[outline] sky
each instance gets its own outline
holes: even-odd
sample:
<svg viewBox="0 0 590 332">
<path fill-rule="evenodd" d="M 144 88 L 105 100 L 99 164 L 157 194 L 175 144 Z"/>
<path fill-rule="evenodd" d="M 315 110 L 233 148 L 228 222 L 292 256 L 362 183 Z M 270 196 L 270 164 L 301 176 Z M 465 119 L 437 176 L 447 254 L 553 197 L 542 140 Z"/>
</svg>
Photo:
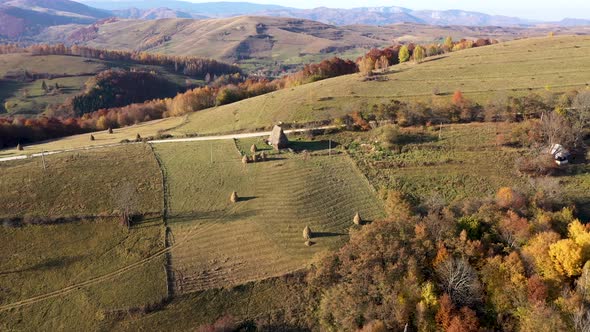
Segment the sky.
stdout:
<svg viewBox="0 0 590 332">
<path fill-rule="evenodd" d="M 381 6 L 398 6 L 413 9 L 431 9 L 436 10 L 457 9 L 482 12 L 490 14 L 513 16 L 530 19 L 543 20 L 560 20 L 565 17 L 590 19 L 590 0 L 563 0 L 559 1 L 551 0 L 432 0 L 399 0 L 395 1 L 379 0 L 258 0 L 224 0 L 228 1 L 244 1 L 258 3 L 283 5 L 288 7 L 305 8 L 325 7 L 338 8 L 368 7 Z M 212 2 L 221 0 L 184 0 L 194 2 Z"/>
</svg>

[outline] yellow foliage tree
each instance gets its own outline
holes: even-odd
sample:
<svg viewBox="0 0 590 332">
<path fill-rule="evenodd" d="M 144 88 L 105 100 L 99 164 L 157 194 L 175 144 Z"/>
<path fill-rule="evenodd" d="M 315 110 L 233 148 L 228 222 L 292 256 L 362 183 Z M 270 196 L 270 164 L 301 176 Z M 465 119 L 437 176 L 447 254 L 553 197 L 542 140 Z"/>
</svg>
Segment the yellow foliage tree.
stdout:
<svg viewBox="0 0 590 332">
<path fill-rule="evenodd" d="M 549 246 L 549 255 L 554 264 L 556 271 L 562 275 L 568 277 L 577 276 L 581 274 L 583 261 L 582 247 L 573 240 L 571 239 L 563 239 Z"/>
<path fill-rule="evenodd" d="M 100 130 L 106 130 L 109 126 L 107 118 L 103 115 L 101 115 L 98 119 L 96 123 L 97 128 Z"/>
<path fill-rule="evenodd" d="M 416 63 L 420 63 L 424 60 L 425 56 L 425 50 L 420 46 L 416 46 L 416 47 L 414 50 L 413 56 L 414 60 Z"/>
<path fill-rule="evenodd" d="M 559 234 L 552 232 L 542 232 L 532 238 L 523 249 L 523 255 L 526 260 L 533 265 L 536 272 L 546 280 L 551 280 L 558 281 L 561 279 L 561 275 L 555 269 L 554 264 L 549 255 L 550 246 L 560 240 Z"/>
</svg>

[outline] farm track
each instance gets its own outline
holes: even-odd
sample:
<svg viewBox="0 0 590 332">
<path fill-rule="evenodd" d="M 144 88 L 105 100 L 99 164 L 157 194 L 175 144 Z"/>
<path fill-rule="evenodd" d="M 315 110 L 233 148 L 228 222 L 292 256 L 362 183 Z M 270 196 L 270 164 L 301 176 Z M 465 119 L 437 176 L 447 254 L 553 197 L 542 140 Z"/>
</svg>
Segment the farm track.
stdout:
<svg viewBox="0 0 590 332">
<path fill-rule="evenodd" d="M 107 274 L 65 287 L 64 288 L 26 299 L 3 305 L 0 306 L 0 311 L 4 311 L 14 309 L 64 295 L 82 288 L 113 279 L 127 272 L 145 265 L 156 259 L 168 254 L 173 248 L 181 246 L 191 238 L 192 231 L 197 227 L 192 227 L 191 231 L 187 232 L 183 238 L 177 243 L 175 243 L 166 248 L 160 250 L 150 256 Z M 233 211 L 235 209 L 231 209 L 224 216 L 220 216 L 219 219 L 222 219 Z"/>
<path fill-rule="evenodd" d="M 221 135 L 214 135 L 197 137 L 170 139 L 148 141 L 147 144 L 160 144 L 186 142 L 211 141 L 247 138 L 252 138 L 266 136 L 270 136 L 271 132 L 267 131 L 265 132 L 257 132 L 233 134 Z M 101 145 L 90 146 L 78 148 L 58 150 L 48 151 L 40 153 L 36 153 L 29 155 L 23 155 L 0 158 L 0 162 L 4 162 L 17 160 L 21 160 L 58 154 L 72 152 L 86 151 L 120 146 L 132 144 L 143 144 L 143 142 L 131 142 L 129 143 L 117 143 Z M 322 127 L 304 128 L 287 130 L 283 131 L 287 134 L 294 133 L 299 133 L 311 130 L 320 130 L 337 128 L 337 126 L 320 126 Z"/>
</svg>

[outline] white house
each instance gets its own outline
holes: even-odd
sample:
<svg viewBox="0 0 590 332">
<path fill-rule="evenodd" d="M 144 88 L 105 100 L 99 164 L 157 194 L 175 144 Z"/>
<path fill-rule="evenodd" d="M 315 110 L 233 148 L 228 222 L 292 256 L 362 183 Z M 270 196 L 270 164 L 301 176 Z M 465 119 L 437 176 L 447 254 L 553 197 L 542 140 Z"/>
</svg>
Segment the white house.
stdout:
<svg viewBox="0 0 590 332">
<path fill-rule="evenodd" d="M 570 156 L 570 152 L 561 145 L 559 144 L 553 144 L 551 148 L 550 152 L 553 156 L 557 165 L 563 165 L 568 164 L 569 160 L 568 159 Z"/>
</svg>

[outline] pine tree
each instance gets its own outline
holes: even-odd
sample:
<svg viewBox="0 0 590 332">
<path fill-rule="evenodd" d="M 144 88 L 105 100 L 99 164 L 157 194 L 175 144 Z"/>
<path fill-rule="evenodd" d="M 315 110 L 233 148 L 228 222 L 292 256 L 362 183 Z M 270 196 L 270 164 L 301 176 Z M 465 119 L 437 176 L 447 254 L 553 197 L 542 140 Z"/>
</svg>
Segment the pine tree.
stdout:
<svg viewBox="0 0 590 332">
<path fill-rule="evenodd" d="M 399 53 L 399 63 L 403 63 L 408 61 L 410 59 L 410 55 L 408 47 L 405 45 L 404 45 L 400 48 Z"/>
</svg>

